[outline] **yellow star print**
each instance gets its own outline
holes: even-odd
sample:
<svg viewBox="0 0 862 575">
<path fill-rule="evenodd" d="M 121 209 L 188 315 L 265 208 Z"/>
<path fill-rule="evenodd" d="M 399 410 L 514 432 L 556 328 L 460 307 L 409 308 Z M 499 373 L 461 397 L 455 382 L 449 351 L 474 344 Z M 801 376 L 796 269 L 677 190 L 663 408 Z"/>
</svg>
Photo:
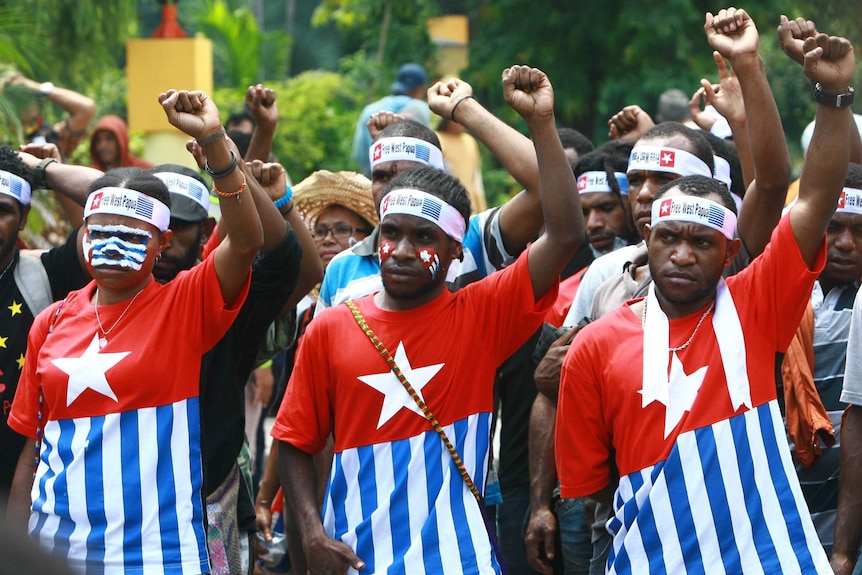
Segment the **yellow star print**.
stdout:
<svg viewBox="0 0 862 575">
<path fill-rule="evenodd" d="M 11 305 L 7 307 L 11 312 L 11 316 L 13 317 L 17 314 L 21 314 L 22 312 L 21 308 L 23 304 L 19 303 L 16 303 L 13 299 L 12 305 Z"/>
<path fill-rule="evenodd" d="M 19 357 L 16 361 L 18 365 L 19 370 L 23 368 L 25 361 L 25 357 L 23 353 L 21 353 Z"/>
<path fill-rule="evenodd" d="M 8 339 L 8 337 L 0 337 L 0 348 L 7 348 L 6 343 L 6 342 Z"/>
</svg>

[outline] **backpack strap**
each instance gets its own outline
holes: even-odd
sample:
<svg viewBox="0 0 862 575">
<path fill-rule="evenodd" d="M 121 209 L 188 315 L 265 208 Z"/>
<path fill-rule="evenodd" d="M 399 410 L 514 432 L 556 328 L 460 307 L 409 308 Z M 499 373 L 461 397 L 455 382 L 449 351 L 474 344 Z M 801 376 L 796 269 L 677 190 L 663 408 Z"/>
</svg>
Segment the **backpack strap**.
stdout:
<svg viewBox="0 0 862 575">
<path fill-rule="evenodd" d="M 40 259 L 22 254 L 20 254 L 18 264 L 14 271 L 14 280 L 26 303 L 34 317 L 53 302 L 51 286 L 47 273 Z"/>
</svg>

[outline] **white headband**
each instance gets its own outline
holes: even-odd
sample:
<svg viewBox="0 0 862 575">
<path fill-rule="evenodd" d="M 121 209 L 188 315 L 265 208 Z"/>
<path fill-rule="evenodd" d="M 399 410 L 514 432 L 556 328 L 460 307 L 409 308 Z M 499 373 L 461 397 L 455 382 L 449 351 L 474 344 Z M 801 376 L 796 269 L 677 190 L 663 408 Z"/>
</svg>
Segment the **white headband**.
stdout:
<svg viewBox="0 0 862 575">
<path fill-rule="evenodd" d="M 732 181 L 731 178 L 731 167 L 728 161 L 721 157 L 713 155 L 715 170 L 714 178 L 724 183 L 728 190 L 730 190 Z"/>
<path fill-rule="evenodd" d="M 189 198 L 199 204 L 203 209 L 208 211 L 210 202 L 208 189 L 199 181 L 194 178 L 181 174 L 173 172 L 159 172 L 153 174 L 164 182 L 170 192 Z"/>
<path fill-rule="evenodd" d="M 87 200 L 84 215 L 85 219 L 94 214 L 109 214 L 126 216 L 152 224 L 162 232 L 168 229 L 170 221 L 170 210 L 165 204 L 151 197 L 131 189 L 112 187 L 105 187 L 91 193 Z"/>
<path fill-rule="evenodd" d="M 602 171 L 586 171 L 577 178 L 578 193 L 581 194 L 607 192 L 613 192 L 608 181 L 607 173 Z M 628 193 L 628 181 L 625 173 L 619 172 L 613 172 L 619 186 L 620 193 Z"/>
<path fill-rule="evenodd" d="M 842 191 L 837 204 L 836 213 L 843 213 L 862 214 L 862 190 L 854 188 L 845 187 Z"/>
<path fill-rule="evenodd" d="M 700 224 L 714 229 L 722 233 L 727 239 L 733 239 L 737 219 L 731 210 L 713 201 L 706 198 L 690 196 L 673 196 L 671 197 L 663 197 L 653 202 L 651 223 L 652 227 L 663 221 L 682 221 Z"/>
<path fill-rule="evenodd" d="M 390 192 L 381 200 L 380 217 L 381 222 L 386 215 L 395 214 L 404 214 L 416 216 L 432 222 L 439 226 L 447 235 L 461 243 L 466 229 L 466 223 L 462 214 L 456 209 L 441 199 L 425 192 L 413 189 L 398 189 Z"/>
<path fill-rule="evenodd" d="M 637 146 L 632 149 L 629 159 L 628 171 L 637 170 L 642 170 L 673 173 L 682 176 L 700 175 L 712 178 L 713 174 L 706 163 L 696 156 L 683 150 L 673 148 L 652 146 Z"/>
<path fill-rule="evenodd" d="M 12 173 L 0 169 L 0 193 L 7 195 L 16 199 L 23 205 L 29 205 L 31 196 L 31 186 L 26 180 Z"/>
<path fill-rule="evenodd" d="M 441 150 L 431 143 L 413 137 L 387 137 L 376 141 L 369 150 L 370 165 L 372 170 L 380 163 L 401 160 L 418 162 L 437 169 L 444 170 L 443 156 Z"/>
</svg>

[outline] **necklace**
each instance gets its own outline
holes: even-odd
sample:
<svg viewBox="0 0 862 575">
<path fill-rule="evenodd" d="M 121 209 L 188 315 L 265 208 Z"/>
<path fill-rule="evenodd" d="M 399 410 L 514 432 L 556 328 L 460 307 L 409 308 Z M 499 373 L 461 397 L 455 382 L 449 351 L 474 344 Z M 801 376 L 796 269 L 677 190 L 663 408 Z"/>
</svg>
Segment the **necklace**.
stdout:
<svg viewBox="0 0 862 575">
<path fill-rule="evenodd" d="M 710 305 L 701 316 L 693 332 L 686 342 L 680 346 L 676 347 L 669 347 L 668 352 L 677 352 L 683 350 L 689 346 L 707 316 L 715 308 L 715 300 L 713 300 Z M 647 299 L 643 300 L 644 304 L 642 318 L 642 326 L 645 326 L 647 306 Z"/>
<path fill-rule="evenodd" d="M 15 261 L 14 255 L 4 270 L 0 274 L 0 280 L 4 279 L 3 278 L 12 266 L 12 265 Z"/>
<path fill-rule="evenodd" d="M 99 347 L 104 348 L 107 344 L 107 337 L 117 326 L 129 310 L 132 305 L 145 288 L 143 288 L 135 294 L 129 303 L 117 319 L 110 328 L 106 330 L 103 326 L 99 316 L 98 308 L 99 302 L 99 291 L 97 287 L 94 306 L 97 322 L 102 336 L 99 340 Z"/>
</svg>

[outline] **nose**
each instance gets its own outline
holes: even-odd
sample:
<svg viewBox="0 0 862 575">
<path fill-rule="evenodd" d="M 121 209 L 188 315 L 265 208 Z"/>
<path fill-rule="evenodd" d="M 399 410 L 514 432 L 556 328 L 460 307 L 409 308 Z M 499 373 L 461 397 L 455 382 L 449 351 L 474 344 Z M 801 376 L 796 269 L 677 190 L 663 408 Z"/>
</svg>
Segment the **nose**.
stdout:
<svg viewBox="0 0 862 575">
<path fill-rule="evenodd" d="M 856 246 L 852 232 L 849 228 L 843 228 L 837 235 L 834 242 L 834 246 L 841 251 L 849 252 L 855 250 Z"/>
<path fill-rule="evenodd" d="M 416 255 L 415 245 L 405 236 L 403 236 L 394 242 L 394 246 L 392 256 L 400 260 L 415 259 Z"/>
<path fill-rule="evenodd" d="M 671 261 L 678 266 L 685 266 L 695 264 L 694 250 L 689 246 L 687 242 L 679 242 L 676 246 L 671 255 Z"/>
<path fill-rule="evenodd" d="M 587 215 L 586 222 L 586 227 L 587 231 L 595 231 L 600 230 L 606 227 L 604 219 L 599 213 L 598 210 L 590 210 Z"/>
<path fill-rule="evenodd" d="M 651 204 L 655 197 L 658 188 L 652 178 L 646 177 L 637 192 L 637 199 L 640 204 Z"/>
</svg>

